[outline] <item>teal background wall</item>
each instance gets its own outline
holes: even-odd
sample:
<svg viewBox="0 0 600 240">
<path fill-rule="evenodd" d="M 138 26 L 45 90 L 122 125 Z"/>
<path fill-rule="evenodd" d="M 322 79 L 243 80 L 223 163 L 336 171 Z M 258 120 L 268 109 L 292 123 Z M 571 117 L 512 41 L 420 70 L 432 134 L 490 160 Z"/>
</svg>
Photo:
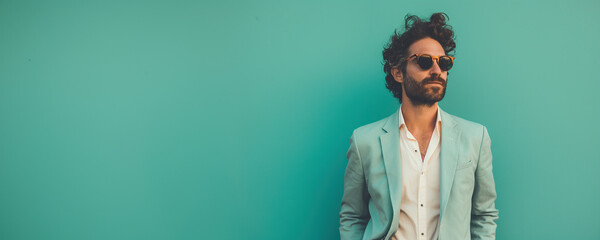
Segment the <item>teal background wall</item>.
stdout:
<svg viewBox="0 0 600 240">
<path fill-rule="evenodd" d="M 599 44 L 600 1 L 125 1 L 0 1 L 0 239 L 338 239 L 338 218 L 349 139 L 354 128 L 390 115 L 399 105 L 385 87 L 380 52 L 395 28 L 400 27 L 407 12 L 427 18 L 432 12 L 446 11 L 457 35 L 456 63 L 449 80 L 447 96 L 440 104 L 445 111 L 488 126 L 492 141 L 499 210 L 497 239 L 600 239 L 600 163 Z"/>
</svg>

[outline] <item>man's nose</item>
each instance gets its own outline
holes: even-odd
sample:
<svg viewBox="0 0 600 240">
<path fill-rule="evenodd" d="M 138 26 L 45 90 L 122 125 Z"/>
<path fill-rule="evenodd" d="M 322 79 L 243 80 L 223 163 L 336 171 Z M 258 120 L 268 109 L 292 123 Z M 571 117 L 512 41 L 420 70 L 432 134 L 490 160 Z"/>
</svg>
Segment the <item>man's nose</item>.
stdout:
<svg viewBox="0 0 600 240">
<path fill-rule="evenodd" d="M 442 73 L 442 71 L 440 67 L 439 68 L 439 64 L 437 60 L 436 62 L 434 59 L 433 64 L 430 70 L 430 73 L 433 74 L 441 75 Z"/>
</svg>

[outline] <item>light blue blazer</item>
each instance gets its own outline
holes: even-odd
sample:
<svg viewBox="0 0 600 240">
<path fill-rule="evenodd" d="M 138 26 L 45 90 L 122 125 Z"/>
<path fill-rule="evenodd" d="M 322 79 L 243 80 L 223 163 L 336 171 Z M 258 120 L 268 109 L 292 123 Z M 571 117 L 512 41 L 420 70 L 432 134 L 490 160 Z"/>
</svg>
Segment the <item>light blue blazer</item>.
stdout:
<svg viewBox="0 0 600 240">
<path fill-rule="evenodd" d="M 394 114 L 381 120 L 355 129 L 350 140 L 350 147 L 347 154 L 348 162 L 344 179 L 344 191 L 341 203 L 340 220 L 340 231 L 341 239 L 390 239 L 398 229 L 402 189 L 400 163 L 398 110 Z M 492 170 L 491 142 L 486 128 L 479 124 L 465 120 L 449 114 L 440 109 L 442 123 L 440 161 L 440 201 L 439 240 L 490 239 L 495 239 L 496 225 L 495 221 L 498 217 L 498 211 L 495 206 L 496 193 Z"/>
</svg>

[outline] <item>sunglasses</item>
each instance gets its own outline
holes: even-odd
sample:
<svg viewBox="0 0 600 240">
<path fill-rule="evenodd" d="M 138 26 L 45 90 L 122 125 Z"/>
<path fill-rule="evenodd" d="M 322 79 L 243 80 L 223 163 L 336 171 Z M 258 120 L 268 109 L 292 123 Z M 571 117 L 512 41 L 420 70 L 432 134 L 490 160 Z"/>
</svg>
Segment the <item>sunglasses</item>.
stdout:
<svg viewBox="0 0 600 240">
<path fill-rule="evenodd" d="M 415 54 L 405 59 L 409 60 L 414 57 L 416 58 L 418 64 L 421 69 L 426 70 L 430 69 L 433 65 L 433 61 L 435 60 L 438 64 L 441 70 L 443 71 L 447 71 L 451 69 L 453 65 L 453 61 L 456 57 L 449 56 L 445 56 L 435 57 L 430 55 L 424 54 Z"/>
</svg>

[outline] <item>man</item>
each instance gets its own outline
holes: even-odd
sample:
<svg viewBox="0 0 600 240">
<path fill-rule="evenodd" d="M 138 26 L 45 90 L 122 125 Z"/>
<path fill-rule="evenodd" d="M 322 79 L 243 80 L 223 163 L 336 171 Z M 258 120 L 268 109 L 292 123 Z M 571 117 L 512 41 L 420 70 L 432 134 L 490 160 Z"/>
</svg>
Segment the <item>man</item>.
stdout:
<svg viewBox="0 0 600 240">
<path fill-rule="evenodd" d="M 453 65 L 454 57 L 448 56 L 455 48 L 453 32 L 446 22 L 447 15 L 443 13 L 432 14 L 429 23 L 414 16 L 407 16 L 405 20 L 406 31 L 402 34 L 395 33 L 390 43 L 383 52 L 386 86 L 402 104 L 393 115 L 378 121 L 355 129 L 350 140 L 350 147 L 347 154 L 348 161 L 344 181 L 344 192 L 341 203 L 340 220 L 340 239 L 438 239 L 442 240 L 485 239 L 495 239 L 496 223 L 498 212 L 495 206 L 496 193 L 492 170 L 491 142 L 485 127 L 449 114 L 439 109 L 438 102 L 445 96 L 448 72 Z"/>
</svg>

